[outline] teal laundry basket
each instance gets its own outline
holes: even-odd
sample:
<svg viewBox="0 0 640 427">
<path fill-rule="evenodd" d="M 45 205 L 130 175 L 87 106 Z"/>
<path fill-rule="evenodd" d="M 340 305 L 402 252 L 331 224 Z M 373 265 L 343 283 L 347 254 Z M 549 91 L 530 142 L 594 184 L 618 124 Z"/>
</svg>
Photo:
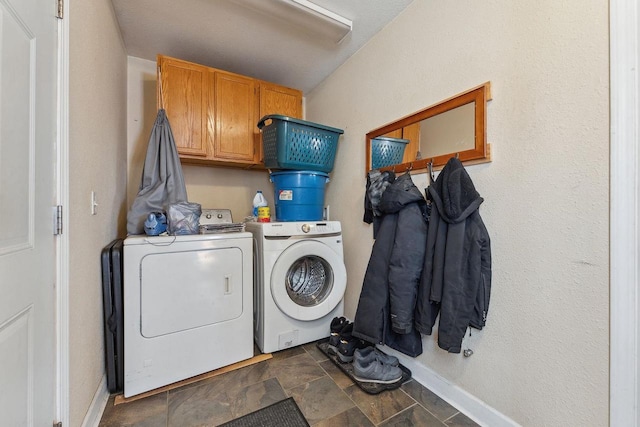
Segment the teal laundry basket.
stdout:
<svg viewBox="0 0 640 427">
<path fill-rule="evenodd" d="M 265 167 L 271 169 L 309 170 L 329 172 L 333 169 L 339 137 L 344 131 L 339 129 L 299 119 L 278 115 L 267 115 L 261 119 L 257 125 L 262 131 L 263 150 Z M 265 123 L 270 120 L 270 124 Z"/>
</svg>

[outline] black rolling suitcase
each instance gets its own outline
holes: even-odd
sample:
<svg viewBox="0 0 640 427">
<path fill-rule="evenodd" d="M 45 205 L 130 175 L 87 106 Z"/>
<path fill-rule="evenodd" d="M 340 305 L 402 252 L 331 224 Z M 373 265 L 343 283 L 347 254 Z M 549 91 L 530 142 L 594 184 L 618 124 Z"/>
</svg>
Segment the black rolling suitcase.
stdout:
<svg viewBox="0 0 640 427">
<path fill-rule="evenodd" d="M 124 377 L 124 329 L 123 284 L 123 239 L 115 239 L 102 250 L 101 256 L 103 292 L 104 326 L 105 352 L 105 361 L 107 377 L 107 388 L 110 393 L 123 391 Z"/>
</svg>

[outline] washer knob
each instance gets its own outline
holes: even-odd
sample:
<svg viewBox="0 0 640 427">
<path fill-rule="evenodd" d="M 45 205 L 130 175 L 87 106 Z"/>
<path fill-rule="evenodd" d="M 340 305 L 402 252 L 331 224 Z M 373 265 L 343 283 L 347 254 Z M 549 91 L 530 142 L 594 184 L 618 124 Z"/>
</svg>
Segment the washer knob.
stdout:
<svg viewBox="0 0 640 427">
<path fill-rule="evenodd" d="M 309 233 L 311 229 L 310 225 L 305 223 L 306 224 L 303 224 L 301 228 L 304 233 Z"/>
</svg>

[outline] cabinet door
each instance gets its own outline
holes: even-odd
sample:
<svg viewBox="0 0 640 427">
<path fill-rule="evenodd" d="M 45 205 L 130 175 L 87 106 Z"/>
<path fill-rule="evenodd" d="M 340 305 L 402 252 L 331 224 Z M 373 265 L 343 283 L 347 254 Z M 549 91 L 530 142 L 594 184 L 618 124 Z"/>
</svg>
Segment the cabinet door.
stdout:
<svg viewBox="0 0 640 427">
<path fill-rule="evenodd" d="M 171 58 L 158 56 L 159 72 L 158 77 L 159 81 L 158 106 L 165 109 L 171 126 L 178 152 L 182 156 L 194 157 L 198 158 L 207 156 L 207 130 L 206 115 L 209 89 L 208 68 L 203 66 Z"/>
<path fill-rule="evenodd" d="M 275 114 L 296 118 L 302 118 L 302 95 L 301 91 L 265 82 L 260 82 L 260 118 L 266 115 Z"/>
<path fill-rule="evenodd" d="M 410 141 L 405 147 L 403 158 L 401 163 L 408 163 L 416 160 L 416 155 L 419 149 L 420 139 L 420 123 L 416 123 L 400 129 L 397 129 L 384 135 L 385 137 L 406 139 Z"/>
<path fill-rule="evenodd" d="M 254 130 L 258 121 L 258 101 L 255 80 L 235 74 L 216 71 L 214 72 L 215 90 L 213 113 L 215 130 L 212 143 L 214 159 L 234 161 L 242 163 L 258 163 L 257 144 Z"/>
<path fill-rule="evenodd" d="M 402 162 L 405 163 L 414 161 L 417 159 L 417 155 L 420 149 L 420 123 L 415 123 L 409 126 L 405 126 L 402 130 L 402 138 L 407 139 L 410 141 L 405 148 L 405 150 Z"/>
<path fill-rule="evenodd" d="M 302 119 L 302 92 L 298 90 L 289 88 L 266 82 L 261 81 L 259 84 L 260 111 L 259 118 L 269 115 L 280 115 Z M 258 142 L 259 161 L 264 163 L 263 147 L 261 139 L 261 135 L 257 126 L 254 131 Z"/>
</svg>

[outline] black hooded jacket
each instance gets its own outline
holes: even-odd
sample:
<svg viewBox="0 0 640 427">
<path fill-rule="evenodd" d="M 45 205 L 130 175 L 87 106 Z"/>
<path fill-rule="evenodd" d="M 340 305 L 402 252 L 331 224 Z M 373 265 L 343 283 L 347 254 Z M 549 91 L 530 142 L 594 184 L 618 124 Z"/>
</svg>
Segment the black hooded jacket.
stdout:
<svg viewBox="0 0 640 427">
<path fill-rule="evenodd" d="M 441 348 L 453 353 L 459 353 L 466 329 L 470 326 L 480 330 L 484 326 L 489 305 L 491 285 L 491 261 L 490 238 L 478 211 L 479 206 L 483 201 L 459 159 L 451 158 L 441 172 L 433 185 L 428 188 L 428 196 L 434 206 L 431 210 L 423 271 L 416 309 L 415 327 L 423 334 L 430 335 L 438 314 L 440 314 L 438 330 L 438 344 Z"/>
<path fill-rule="evenodd" d="M 409 174 L 403 174 L 388 186 L 382 195 L 378 208 L 382 216 L 366 272 L 354 321 L 353 335 L 373 343 L 382 343 L 413 357 L 422 353 L 422 343 L 420 334 L 414 327 L 414 313 L 424 256 L 427 230 L 426 213 L 426 202 L 422 194 L 414 184 Z"/>
</svg>

